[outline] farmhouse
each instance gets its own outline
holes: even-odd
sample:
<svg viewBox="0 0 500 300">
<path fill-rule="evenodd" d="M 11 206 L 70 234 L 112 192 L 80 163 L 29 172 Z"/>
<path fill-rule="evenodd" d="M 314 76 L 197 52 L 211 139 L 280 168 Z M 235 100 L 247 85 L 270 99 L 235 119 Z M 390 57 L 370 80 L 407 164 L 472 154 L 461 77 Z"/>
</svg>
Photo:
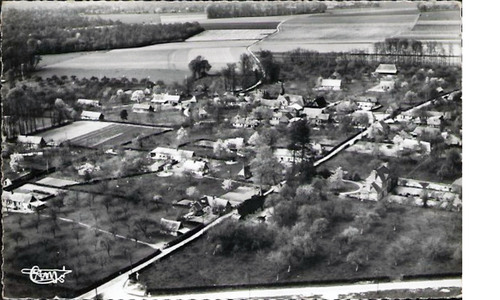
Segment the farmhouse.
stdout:
<svg viewBox="0 0 500 300">
<path fill-rule="evenodd" d="M 285 124 L 285 125 L 289 123 L 293 116 L 290 113 L 286 112 L 276 112 L 278 113 L 274 113 L 272 119 L 270 120 L 270 124 L 275 126 L 281 124 Z"/>
<path fill-rule="evenodd" d="M 319 86 L 315 89 L 320 90 L 334 90 L 336 91 L 341 90 L 341 80 L 339 79 L 323 79 L 320 77 L 318 81 Z"/>
<path fill-rule="evenodd" d="M 193 151 L 174 149 L 172 148 L 158 147 L 156 148 L 150 152 L 150 157 L 154 159 L 171 159 L 176 161 L 180 161 L 188 159 L 190 159 L 194 156 L 194 152 Z"/>
<path fill-rule="evenodd" d="M 34 211 L 42 209 L 45 207 L 45 203 L 37 199 L 34 195 L 27 193 L 12 192 L 8 192 L 4 191 L 1 196 L 2 202 L 2 207 L 7 210 L 10 211 L 35 212 Z"/>
<path fill-rule="evenodd" d="M 153 98 L 151 101 L 151 103 L 157 104 L 161 104 L 166 105 L 166 104 L 175 105 L 179 103 L 181 95 L 158 94 L 153 94 Z"/>
<path fill-rule="evenodd" d="M 303 111 L 301 112 L 309 119 L 316 119 L 319 115 L 323 113 L 324 109 L 320 108 L 318 108 L 304 107 Z"/>
<path fill-rule="evenodd" d="M 93 120 L 95 121 L 104 120 L 104 116 L 103 114 L 99 112 L 87 111 L 82 111 L 80 118 L 83 120 Z"/>
<path fill-rule="evenodd" d="M 274 155 L 280 163 L 287 165 L 291 165 L 294 161 L 299 163 L 300 159 L 300 155 L 295 155 L 295 158 L 293 151 L 290 150 L 285 148 L 279 148 L 274 151 Z"/>
<path fill-rule="evenodd" d="M 245 201 L 249 200 L 251 198 L 259 193 L 259 190 L 253 187 L 241 186 L 234 190 L 222 195 L 218 198 L 228 201 L 231 205 L 232 207 L 236 207 Z"/>
<path fill-rule="evenodd" d="M 393 176 L 390 171 L 387 163 L 384 163 L 376 169 L 371 172 L 371 173 L 365 181 L 366 182 L 362 189 L 360 193 L 360 199 L 365 200 L 379 201 L 389 193 L 394 187 L 397 183 L 397 177 Z"/>
<path fill-rule="evenodd" d="M 209 169 L 207 163 L 204 161 L 196 161 L 191 159 L 187 159 L 183 164 L 181 168 L 185 171 L 193 174 L 198 176 L 202 176 L 206 174 L 207 173 Z"/>
<path fill-rule="evenodd" d="M 38 148 L 46 146 L 46 141 L 42 138 L 44 137 L 34 136 L 30 136 L 20 135 L 19 137 L 18 135 L 17 142 L 26 145 L 31 148 Z"/>
<path fill-rule="evenodd" d="M 376 74 L 383 75 L 393 75 L 397 74 L 397 69 L 395 64 L 380 64 L 375 71 Z"/>
<path fill-rule="evenodd" d="M 411 135 L 417 137 L 421 137 L 424 135 L 435 137 L 439 136 L 441 133 L 441 132 L 438 128 L 422 126 L 417 126 L 411 133 Z"/>
<path fill-rule="evenodd" d="M 154 112 L 154 108 L 151 105 L 147 104 L 134 104 L 132 107 L 132 111 L 136 113 L 145 113 Z"/>
<path fill-rule="evenodd" d="M 77 104 L 81 106 L 94 107 L 100 107 L 101 105 L 100 101 L 99 100 L 85 99 L 78 99 L 77 102 Z"/>
<path fill-rule="evenodd" d="M 238 150 L 244 147 L 244 138 L 240 137 L 237 138 L 231 138 L 224 140 L 224 144 L 227 145 L 225 146 L 232 150 Z"/>
<path fill-rule="evenodd" d="M 271 108 L 279 108 L 284 107 L 288 105 L 288 102 L 286 98 L 284 97 L 279 97 L 276 99 L 267 99 L 261 98 L 257 101 L 262 105 Z"/>
</svg>

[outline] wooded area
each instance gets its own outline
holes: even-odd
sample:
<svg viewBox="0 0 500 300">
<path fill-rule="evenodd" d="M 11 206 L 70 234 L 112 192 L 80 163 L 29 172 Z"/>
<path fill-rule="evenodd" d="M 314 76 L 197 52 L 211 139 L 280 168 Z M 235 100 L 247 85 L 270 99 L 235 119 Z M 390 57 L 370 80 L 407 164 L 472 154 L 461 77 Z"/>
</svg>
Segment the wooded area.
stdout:
<svg viewBox="0 0 500 300">
<path fill-rule="evenodd" d="M 301 14 L 316 13 L 320 13 L 326 11 L 327 7 L 325 3 L 318 2 L 242 2 L 227 2 L 223 3 L 215 3 L 208 6 L 206 10 L 208 18 L 223 18 L 246 17 L 268 16 Z"/>
</svg>

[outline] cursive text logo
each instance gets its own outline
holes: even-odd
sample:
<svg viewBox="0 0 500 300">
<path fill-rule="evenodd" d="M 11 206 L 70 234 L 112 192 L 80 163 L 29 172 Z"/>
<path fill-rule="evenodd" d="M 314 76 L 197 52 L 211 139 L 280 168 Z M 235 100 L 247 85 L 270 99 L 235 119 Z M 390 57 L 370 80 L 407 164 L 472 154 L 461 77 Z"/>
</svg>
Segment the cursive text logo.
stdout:
<svg viewBox="0 0 500 300">
<path fill-rule="evenodd" d="M 37 266 L 34 266 L 30 269 L 26 268 L 21 270 L 22 274 L 28 274 L 32 282 L 38 284 L 65 283 L 65 275 L 71 273 L 73 270 L 66 270 L 64 265 L 62 269 L 41 269 Z"/>
</svg>

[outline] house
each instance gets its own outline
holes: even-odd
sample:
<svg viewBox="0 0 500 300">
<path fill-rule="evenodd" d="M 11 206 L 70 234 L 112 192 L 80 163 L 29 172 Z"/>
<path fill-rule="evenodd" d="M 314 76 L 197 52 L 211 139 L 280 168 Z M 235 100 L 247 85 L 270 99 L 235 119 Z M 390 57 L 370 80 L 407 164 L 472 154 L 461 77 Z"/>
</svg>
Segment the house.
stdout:
<svg viewBox="0 0 500 300">
<path fill-rule="evenodd" d="M 317 96 L 314 101 L 310 102 L 309 108 L 310 107 L 325 108 L 328 104 L 324 97 L 322 96 Z"/>
<path fill-rule="evenodd" d="M 277 100 L 282 101 L 287 101 L 287 105 L 290 105 L 295 103 L 301 106 L 302 107 L 304 107 L 305 103 L 303 98 L 304 97 L 300 95 L 286 94 L 282 94 L 284 95 L 279 95 Z"/>
<path fill-rule="evenodd" d="M 180 161 L 193 158 L 194 156 L 194 152 L 192 151 L 176 149 L 163 147 L 158 147 L 156 148 L 150 152 L 150 157 L 154 159 L 171 159 L 179 162 Z"/>
<path fill-rule="evenodd" d="M 190 159 L 186 160 L 185 160 L 181 168 L 185 171 L 193 174 L 198 176 L 202 176 L 206 174 L 209 170 L 208 165 L 205 161 L 197 161 Z"/>
<path fill-rule="evenodd" d="M 180 101 L 180 95 L 159 94 L 158 94 L 153 94 L 153 98 L 150 103 L 166 105 L 168 104 L 173 105 L 177 105 Z M 188 101 L 192 101 L 194 99 L 192 98 Z M 195 100 L 196 103 L 196 97 L 194 100 Z"/>
<path fill-rule="evenodd" d="M 46 146 L 47 144 L 43 137 L 36 136 L 32 136 L 20 135 L 17 138 L 17 142 L 28 146 L 31 148 L 40 148 Z"/>
<path fill-rule="evenodd" d="M 175 221 L 162 218 L 161 217 L 160 222 L 161 231 L 165 233 L 170 235 L 177 236 L 183 233 L 179 231 L 182 227 L 182 223 L 179 221 Z"/>
<path fill-rule="evenodd" d="M 293 117 L 290 113 L 286 112 L 276 112 L 278 113 L 274 113 L 273 116 L 270 121 L 270 124 L 275 126 L 281 124 L 285 124 L 285 125 L 289 123 L 291 118 Z"/>
<path fill-rule="evenodd" d="M 372 112 L 368 111 L 359 110 L 352 113 L 351 116 L 354 122 L 355 122 L 356 124 L 357 120 L 362 120 L 360 119 L 366 118 L 366 119 L 369 125 L 375 122 L 376 120 L 375 116 Z M 365 125 L 367 124 L 362 124 Z"/>
<path fill-rule="evenodd" d="M 236 138 L 231 138 L 224 140 L 224 143 L 229 149 L 233 150 L 237 150 L 241 149 L 245 145 L 244 138 L 240 137 Z"/>
<path fill-rule="evenodd" d="M 406 122 L 411 121 L 414 117 L 414 116 L 411 110 L 402 112 L 396 116 L 395 120 L 399 122 Z"/>
<path fill-rule="evenodd" d="M 399 151 L 412 151 L 418 153 L 422 155 L 426 155 L 430 154 L 431 150 L 431 145 L 429 142 L 421 141 L 411 138 L 403 138 L 398 135 L 396 135 L 393 139 L 393 141 Z"/>
<path fill-rule="evenodd" d="M 279 97 L 276 99 L 267 99 L 261 98 L 257 101 L 262 105 L 271 108 L 277 108 L 286 107 L 288 104 L 288 102 L 286 98 L 284 97 Z"/>
<path fill-rule="evenodd" d="M 383 137 L 385 138 L 390 132 L 391 131 L 389 125 L 383 121 L 378 121 L 374 123 L 368 129 L 368 137 L 370 138 Z"/>
<path fill-rule="evenodd" d="M 303 105 L 301 105 L 297 103 L 294 103 L 290 105 L 287 107 L 296 112 L 300 112 L 303 108 Z"/>
<path fill-rule="evenodd" d="M 242 203 L 250 199 L 255 195 L 259 194 L 259 189 L 253 187 L 241 186 L 237 188 L 220 196 L 219 199 L 223 200 L 228 201 L 231 206 L 232 207 L 236 207 Z"/>
<path fill-rule="evenodd" d="M 393 175 L 388 167 L 388 163 L 383 163 L 376 169 L 372 171 L 365 181 L 365 185 L 363 186 L 359 195 L 362 200 L 367 200 L 378 201 L 385 197 L 395 186 L 397 183 L 397 178 Z"/>
<path fill-rule="evenodd" d="M 322 108 L 316 108 L 308 107 L 304 107 L 302 113 L 307 116 L 308 119 L 316 119 L 319 115 L 323 113 L 324 109 Z"/>
<path fill-rule="evenodd" d="M 148 167 L 149 171 L 154 172 L 163 171 L 165 169 L 166 163 L 163 161 L 157 161 Z"/>
<path fill-rule="evenodd" d="M 32 212 L 43 209 L 45 207 L 45 203 L 37 199 L 34 195 L 29 193 L 11 192 L 4 191 L 1 196 L 2 202 L 2 207 L 9 211 Z"/>
<path fill-rule="evenodd" d="M 453 134 L 449 134 L 448 132 L 442 132 L 441 135 L 444 139 L 445 144 L 451 146 L 462 146 L 462 139 Z"/>
<path fill-rule="evenodd" d="M 320 113 L 322 114 L 320 114 L 314 118 L 309 119 L 309 121 L 313 124 L 318 126 L 320 125 L 324 125 L 330 122 L 330 114 Z"/>
<path fill-rule="evenodd" d="M 435 127 L 440 127 L 442 123 L 443 117 L 444 116 L 430 116 L 432 117 L 428 117 L 426 121 L 427 123 L 427 125 Z"/>
<path fill-rule="evenodd" d="M 274 155 L 280 163 L 287 165 L 291 165 L 294 161 L 299 163 L 300 159 L 300 154 L 296 154 L 294 160 L 294 155 L 293 151 L 285 148 L 278 148 L 274 151 Z"/>
<path fill-rule="evenodd" d="M 132 111 L 136 113 L 145 113 L 154 112 L 154 107 L 148 104 L 134 104 L 132 107 Z"/>
<path fill-rule="evenodd" d="M 233 208 L 229 200 L 211 196 L 206 196 L 208 204 L 208 205 L 212 210 L 213 213 L 218 214 L 216 213 L 221 213 L 229 211 Z"/>
<path fill-rule="evenodd" d="M 86 110 L 82 111 L 80 118 L 83 120 L 92 120 L 97 121 L 104 120 L 104 116 L 101 112 L 85 111 Z"/>
<path fill-rule="evenodd" d="M 204 108 L 200 108 L 198 111 L 198 114 L 199 118 L 207 118 L 209 114 L 208 113 Z"/>
<path fill-rule="evenodd" d="M 323 79 L 320 77 L 318 81 L 319 86 L 315 89 L 317 90 L 328 91 L 333 91 L 331 90 L 337 91 L 341 90 L 341 82 L 343 82 L 339 79 Z"/>
<path fill-rule="evenodd" d="M 380 64 L 375 71 L 376 74 L 383 75 L 393 75 L 397 74 L 397 68 L 395 64 Z"/>
<path fill-rule="evenodd" d="M 77 105 L 81 106 L 92 107 L 100 107 L 101 105 L 100 101 L 99 100 L 85 99 L 78 99 L 77 101 Z"/>
</svg>

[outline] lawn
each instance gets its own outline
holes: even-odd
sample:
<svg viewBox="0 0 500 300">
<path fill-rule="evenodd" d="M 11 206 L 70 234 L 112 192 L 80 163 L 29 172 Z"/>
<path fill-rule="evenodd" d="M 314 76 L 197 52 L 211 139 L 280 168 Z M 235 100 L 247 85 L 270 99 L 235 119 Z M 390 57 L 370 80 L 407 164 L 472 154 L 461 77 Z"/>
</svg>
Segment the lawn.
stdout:
<svg viewBox="0 0 500 300">
<path fill-rule="evenodd" d="M 154 252 L 153 248 L 124 239 L 120 239 L 74 224 L 43 216 L 39 217 L 35 214 L 3 214 L 3 221 L 3 254 L 4 262 L 3 266 L 4 278 L 4 296 L 13 298 L 40 297 L 51 298 L 55 296 L 64 297 L 75 297 L 75 289 L 81 289 Z M 60 268 L 64 266 L 73 272 L 66 276 L 64 284 L 50 285 L 37 285 L 30 281 L 28 275 L 21 274 L 21 269 L 30 268 L 37 265 L 41 268 Z M 48 214 L 48 210 L 41 213 Z"/>
<path fill-rule="evenodd" d="M 235 250 L 232 254 L 214 254 L 217 245 L 209 239 L 200 239 L 189 245 L 181 252 L 175 253 L 152 267 L 142 272 L 140 280 L 149 289 L 162 289 L 222 285 L 272 283 L 350 279 L 378 276 L 388 276 L 395 279 L 402 275 L 419 274 L 434 274 L 448 272 L 461 272 L 461 258 L 458 253 L 461 246 L 461 214 L 417 208 L 393 206 L 382 208 L 373 204 L 349 200 L 342 200 L 329 199 L 335 203 L 335 216 L 330 216 L 330 227 L 316 240 L 321 253 L 316 259 L 293 265 L 288 273 L 287 267 L 280 267 L 269 261 L 269 256 L 276 245 L 256 251 Z M 376 211 L 380 219 L 364 230 L 350 250 L 345 248 L 340 252 L 334 241 L 348 226 L 358 226 L 352 216 Z M 431 247 L 440 247 L 433 241 L 447 239 L 447 251 L 458 254 L 446 259 L 431 257 Z M 349 251 L 364 249 L 368 258 L 363 257 L 358 272 L 352 263 L 348 263 Z M 393 252 L 395 248 L 403 240 L 407 247 L 399 252 Z M 267 224 L 268 228 L 272 228 L 273 224 Z"/>
</svg>

